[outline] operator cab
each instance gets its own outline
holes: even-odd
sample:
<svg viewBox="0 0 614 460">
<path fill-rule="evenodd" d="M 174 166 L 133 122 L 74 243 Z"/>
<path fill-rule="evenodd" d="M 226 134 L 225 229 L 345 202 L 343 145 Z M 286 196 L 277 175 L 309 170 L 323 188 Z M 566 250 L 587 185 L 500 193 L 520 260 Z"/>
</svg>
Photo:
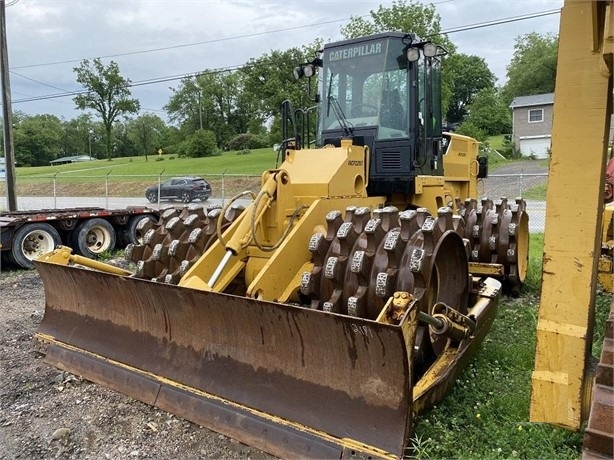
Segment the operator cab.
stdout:
<svg viewBox="0 0 614 460">
<path fill-rule="evenodd" d="M 342 138 L 352 138 L 355 144 L 368 146 L 371 152 L 368 191 L 370 195 L 389 195 L 395 193 L 414 193 L 414 178 L 418 175 L 442 175 L 442 142 L 440 80 L 440 58 L 445 52 L 439 47 L 412 34 L 391 32 L 326 44 L 314 61 L 296 69 L 295 76 L 311 76 L 319 66 L 316 146 L 339 145 Z"/>
</svg>

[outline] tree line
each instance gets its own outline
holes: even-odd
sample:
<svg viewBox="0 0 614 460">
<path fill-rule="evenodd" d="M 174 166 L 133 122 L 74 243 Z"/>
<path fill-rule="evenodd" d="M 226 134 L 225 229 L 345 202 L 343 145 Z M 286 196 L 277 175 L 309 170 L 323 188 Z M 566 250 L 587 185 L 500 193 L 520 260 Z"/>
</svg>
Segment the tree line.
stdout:
<svg viewBox="0 0 614 460">
<path fill-rule="evenodd" d="M 295 81 L 292 71 L 297 64 L 310 61 L 323 43 L 319 38 L 309 45 L 282 50 L 275 50 L 251 59 L 238 70 L 207 69 L 195 76 L 182 79 L 164 107 L 169 123 L 152 113 L 139 114 L 141 103 L 130 95 L 130 80 L 122 76 L 118 65 L 113 61 L 106 65 L 99 59 L 82 61 L 74 70 L 77 81 L 85 91 L 74 98 L 75 106 L 84 113 L 72 120 L 64 120 L 50 114 L 30 116 L 16 110 L 13 120 L 16 163 L 21 166 L 47 165 L 58 157 L 87 153 L 96 158 L 108 158 L 141 155 L 147 158 L 160 150 L 180 156 L 196 157 L 215 155 L 224 149 L 245 149 L 267 147 L 281 141 L 280 107 L 283 100 L 290 100 L 295 107 L 306 108 L 313 104 L 308 95 L 305 80 Z M 441 32 L 440 17 L 433 5 L 424 5 L 414 0 L 394 0 L 391 6 L 372 10 L 369 17 L 354 17 L 340 30 L 345 39 L 389 31 L 412 32 L 431 39 L 447 50 L 442 66 L 442 103 L 447 123 L 457 125 L 456 131 L 483 140 L 488 136 L 511 132 L 511 116 L 509 105 L 514 97 L 554 92 L 558 41 L 557 36 L 532 33 L 516 38 L 513 58 L 507 66 L 507 83 L 498 86 L 496 78 L 482 57 L 459 53 L 453 42 Z"/>
</svg>

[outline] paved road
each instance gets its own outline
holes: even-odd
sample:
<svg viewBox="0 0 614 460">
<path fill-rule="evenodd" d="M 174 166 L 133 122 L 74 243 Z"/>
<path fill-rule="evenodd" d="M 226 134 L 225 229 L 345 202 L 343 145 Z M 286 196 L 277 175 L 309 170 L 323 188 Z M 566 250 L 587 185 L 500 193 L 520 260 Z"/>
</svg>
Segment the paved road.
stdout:
<svg viewBox="0 0 614 460">
<path fill-rule="evenodd" d="M 545 201 L 531 201 L 527 200 L 527 212 L 529 216 L 529 229 L 530 233 L 544 233 L 545 221 L 546 205 Z"/>
</svg>

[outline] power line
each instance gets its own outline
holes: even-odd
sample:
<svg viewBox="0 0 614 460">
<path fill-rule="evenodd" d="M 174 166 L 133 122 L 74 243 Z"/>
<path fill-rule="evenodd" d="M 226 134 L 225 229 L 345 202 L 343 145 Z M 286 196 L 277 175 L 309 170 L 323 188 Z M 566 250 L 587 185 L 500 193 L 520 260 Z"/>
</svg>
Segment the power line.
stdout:
<svg viewBox="0 0 614 460">
<path fill-rule="evenodd" d="M 126 87 L 136 87 L 154 84 L 169 82 L 202 75 L 207 75 L 228 72 L 248 68 L 251 66 L 247 64 L 231 66 L 219 69 L 202 71 L 156 78 L 148 79 L 130 83 Z M 88 90 L 76 90 L 62 93 L 39 96 L 35 96 L 14 101 L 13 104 L 17 103 L 38 101 L 79 95 L 88 93 Z"/>
<path fill-rule="evenodd" d="M 514 22 L 560 13 L 560 9 L 554 9 L 531 13 L 524 15 L 505 18 L 453 28 L 446 31 L 443 31 L 435 35 L 440 35 L 471 30 Z M 189 73 L 171 76 L 153 78 L 130 83 L 127 87 L 134 87 L 180 80 L 202 74 L 203 75 L 226 72 L 236 70 L 247 68 L 249 64 L 235 65 L 220 69 Z M 87 89 L 56 94 L 38 96 L 12 101 L 16 103 L 31 102 L 77 95 L 88 93 Z M 265 32 L 257 34 L 261 36 Z M 42 65 L 52 65 L 50 64 L 39 64 Z M 339 22 L 337 20 L 329 22 Z M 228 39 L 218 39 L 222 41 Z M 294 29 L 301 28 L 296 26 Z M 231 39 L 240 37 L 231 37 Z"/>
<path fill-rule="evenodd" d="M 69 91 L 62 88 L 57 87 L 37 80 L 26 76 L 11 70 L 10 73 L 17 76 L 36 83 L 45 86 L 62 91 L 67 92 L 68 94 Z"/>
<path fill-rule="evenodd" d="M 470 30 L 497 25 L 508 23 L 515 22 L 527 19 L 531 19 L 544 16 L 556 14 L 560 14 L 560 9 L 553 9 L 534 13 L 512 17 L 500 19 L 458 27 L 443 31 L 437 35 L 455 33 Z"/>
</svg>

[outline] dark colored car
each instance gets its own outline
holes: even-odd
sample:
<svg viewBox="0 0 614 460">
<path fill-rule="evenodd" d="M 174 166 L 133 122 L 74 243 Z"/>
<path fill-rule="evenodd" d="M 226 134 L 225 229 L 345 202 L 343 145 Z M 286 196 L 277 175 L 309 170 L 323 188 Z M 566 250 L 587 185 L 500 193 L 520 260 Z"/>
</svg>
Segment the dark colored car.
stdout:
<svg viewBox="0 0 614 460">
<path fill-rule="evenodd" d="M 178 199 L 185 203 L 189 203 L 193 200 L 198 199 L 205 201 L 211 196 L 211 187 L 209 183 L 202 178 L 196 177 L 174 177 L 160 184 L 153 185 L 147 188 L 145 192 L 146 197 L 151 203 L 158 202 L 158 191 L 160 195 L 159 199 Z"/>
<path fill-rule="evenodd" d="M 449 124 L 444 124 L 442 127 L 442 131 L 447 132 L 455 132 L 459 125 L 459 123 L 447 123 Z"/>
</svg>

